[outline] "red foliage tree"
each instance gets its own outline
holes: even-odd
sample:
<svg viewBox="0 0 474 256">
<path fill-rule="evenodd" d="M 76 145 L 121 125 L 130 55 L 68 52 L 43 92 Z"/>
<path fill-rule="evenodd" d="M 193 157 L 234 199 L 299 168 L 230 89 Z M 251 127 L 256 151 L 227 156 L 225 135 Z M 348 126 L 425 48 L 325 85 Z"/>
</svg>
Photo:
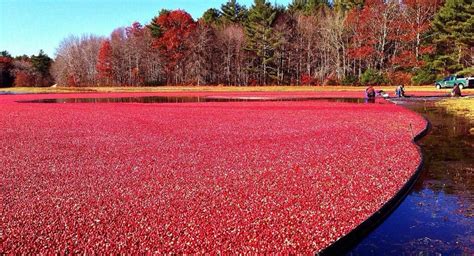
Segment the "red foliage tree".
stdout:
<svg viewBox="0 0 474 256">
<path fill-rule="evenodd" d="M 421 60 L 421 55 L 429 53 L 434 49 L 430 46 L 424 46 L 422 43 L 424 39 L 423 37 L 431 27 L 431 21 L 437 10 L 441 4 L 442 0 L 404 0 L 402 3 L 404 10 L 403 14 L 394 20 L 399 28 L 399 32 L 393 39 L 400 42 L 400 49 L 398 50 L 398 54 L 394 55 L 391 62 L 395 67 L 406 68 L 420 67 L 423 63 Z"/>
<path fill-rule="evenodd" d="M 16 74 L 14 82 L 14 86 L 19 87 L 27 87 L 31 86 L 35 84 L 35 81 L 34 76 L 25 71 L 18 71 Z"/>
<path fill-rule="evenodd" d="M 108 85 L 110 80 L 112 77 L 112 48 L 109 40 L 104 40 L 99 50 L 97 62 L 96 69 L 98 73 L 98 77 L 101 82 L 105 82 L 107 86 Z"/>
<path fill-rule="evenodd" d="M 159 49 L 166 62 L 165 71 L 167 74 L 167 83 L 170 83 L 172 78 L 170 75 L 180 63 L 186 55 L 189 48 L 189 40 L 196 27 L 196 23 L 193 19 L 190 14 L 182 10 L 169 11 L 171 12 L 165 11 L 160 13 L 160 15 L 153 20 L 153 25 L 158 28 L 159 32 L 152 32 L 156 37 L 153 46 Z M 180 68 L 184 68 L 182 64 Z"/>
<path fill-rule="evenodd" d="M 382 69 L 388 58 L 387 57 L 391 40 L 397 30 L 395 19 L 400 10 L 398 4 L 390 1 L 376 0 L 367 0 L 363 8 L 359 9 L 355 8 L 349 13 L 345 24 L 353 31 L 352 43 L 349 50 L 350 57 L 357 59 L 361 62 L 365 62 L 365 67 L 372 68 Z"/>
<path fill-rule="evenodd" d="M 301 84 L 304 85 L 315 85 L 316 83 L 316 79 L 310 75 L 306 73 L 304 73 L 303 75 L 302 73 L 300 80 L 301 80 Z"/>
</svg>

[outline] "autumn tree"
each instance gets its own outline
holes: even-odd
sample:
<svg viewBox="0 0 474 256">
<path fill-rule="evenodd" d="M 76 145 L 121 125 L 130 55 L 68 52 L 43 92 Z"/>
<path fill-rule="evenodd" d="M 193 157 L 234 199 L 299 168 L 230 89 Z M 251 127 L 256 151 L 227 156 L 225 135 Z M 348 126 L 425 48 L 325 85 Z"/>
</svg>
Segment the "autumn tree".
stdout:
<svg viewBox="0 0 474 256">
<path fill-rule="evenodd" d="M 128 40 L 126 30 L 123 26 L 115 29 L 110 36 L 110 42 L 112 53 L 112 65 L 111 65 L 113 77 L 113 83 L 122 86 L 129 85 L 130 77 L 131 64 L 129 61 L 130 57 L 129 54 L 130 52 L 128 44 Z"/>
<path fill-rule="evenodd" d="M 144 61 L 146 58 L 148 43 L 146 39 L 146 28 L 142 26 L 139 22 L 134 22 L 131 26 L 125 28 L 126 38 L 126 61 L 128 65 L 127 71 L 128 77 L 128 85 L 132 86 L 134 85 L 136 86 L 144 84 L 145 78 Z"/>
<path fill-rule="evenodd" d="M 405 11 L 403 17 L 408 25 L 408 31 L 403 31 L 407 33 L 407 37 L 404 41 L 412 45 L 412 46 L 416 60 L 420 60 L 421 56 L 428 51 L 429 46 L 422 46 L 427 36 L 429 36 L 428 32 L 431 28 L 431 22 L 439 7 L 442 1 L 440 0 L 404 0 Z"/>
<path fill-rule="evenodd" d="M 105 85 L 110 85 L 111 81 L 113 77 L 112 68 L 112 48 L 109 40 L 104 40 L 101 45 L 98 55 L 96 68 L 97 70 L 98 75 L 98 79 L 101 83 L 105 82 Z"/>
<path fill-rule="evenodd" d="M 167 84 L 180 81 L 180 77 L 185 76 L 186 72 L 184 58 L 188 52 L 189 48 L 189 39 L 197 25 L 192 18 L 191 15 L 184 11 L 180 10 L 173 11 L 161 12 L 159 16 L 153 22 L 152 26 L 155 27 L 155 32 L 151 33 L 156 36 L 154 43 L 154 47 L 158 48 L 166 63 L 165 69 L 167 80 Z"/>
<path fill-rule="evenodd" d="M 316 83 L 316 80 L 321 80 L 322 76 L 327 73 L 325 69 L 327 60 L 327 55 L 324 47 L 321 47 L 320 23 L 320 19 L 319 15 L 307 14 L 303 11 L 299 11 L 294 14 L 296 22 L 295 26 L 296 36 L 293 44 L 292 51 L 294 56 L 293 67 L 292 65 L 295 75 L 294 84 L 300 85 L 301 84 L 311 84 Z"/>
<path fill-rule="evenodd" d="M 54 77 L 57 83 L 62 86 L 93 86 L 97 84 L 97 69 L 96 69 L 98 53 L 104 38 L 91 35 L 84 35 L 80 37 L 71 36 L 63 40 L 58 47 L 56 54 L 56 58 L 51 68 Z"/>
<path fill-rule="evenodd" d="M 12 71 L 14 75 L 15 79 L 14 80 L 14 86 L 17 87 L 30 87 L 35 86 L 35 75 L 37 75 L 33 67 L 30 57 L 26 56 L 16 57 L 13 63 L 14 67 Z"/>
<path fill-rule="evenodd" d="M 228 85 L 241 85 L 245 84 L 247 72 L 245 72 L 245 55 L 244 51 L 245 37 L 244 27 L 236 22 L 235 24 L 227 24 L 218 28 L 216 32 L 217 40 L 221 55 L 223 61 L 216 63 L 221 69 L 219 82 Z"/>
<path fill-rule="evenodd" d="M 355 8 L 350 11 L 346 20 L 346 24 L 351 33 L 351 40 L 348 53 L 351 58 L 358 62 L 358 76 L 361 76 L 363 70 L 373 69 L 382 72 L 386 67 L 388 62 L 394 54 L 394 39 L 399 29 L 396 19 L 401 10 L 398 1 L 367 0 L 363 8 L 359 9 Z"/>
<path fill-rule="evenodd" d="M 212 26 L 203 21 L 197 23 L 198 24 L 191 37 L 192 44 L 190 44 L 190 59 L 187 63 L 188 76 L 189 78 L 188 82 L 198 86 L 208 84 L 213 82 L 218 72 L 217 70 L 217 66 L 222 64 L 221 62 L 215 63 L 214 61 L 219 54 L 220 49 L 216 45 L 217 38 L 214 30 Z"/>
<path fill-rule="evenodd" d="M 293 82 L 291 81 L 295 81 L 294 72 L 294 63 L 298 61 L 294 53 L 293 48 L 297 36 L 296 27 L 296 21 L 292 15 L 286 12 L 280 12 L 277 16 L 273 25 L 274 32 L 279 38 L 279 42 L 276 46 L 275 51 L 275 58 L 274 62 L 276 70 L 276 85 L 289 84 Z"/>
<path fill-rule="evenodd" d="M 390 38 L 392 46 L 392 52 L 389 61 L 390 66 L 388 74 L 391 81 L 398 84 L 406 84 L 411 82 L 414 78 L 411 76 L 418 74 L 425 64 L 424 59 L 426 55 L 431 53 L 433 49 L 431 45 L 426 43 L 430 36 L 431 22 L 436 12 L 441 1 L 435 0 L 404 0 L 400 5 L 401 14 L 393 18 L 394 20 L 392 24 L 396 29 Z"/>
<path fill-rule="evenodd" d="M 171 10 L 163 9 L 159 12 L 159 15 L 152 18 L 151 22 L 147 25 L 147 26 L 151 33 L 152 37 L 157 38 L 161 36 L 163 32 L 163 30 L 160 24 L 159 19 L 161 17 L 169 14 Z"/>
<path fill-rule="evenodd" d="M 349 38 L 344 24 L 345 20 L 345 15 L 341 12 L 328 12 L 321 21 L 321 28 L 320 32 L 322 40 L 321 44 L 323 45 L 327 55 L 332 57 L 325 59 L 325 65 L 331 68 L 332 72 L 327 76 L 324 73 L 323 77 L 328 77 L 331 79 L 339 81 L 343 80 L 349 72 L 350 67 L 348 55 L 348 46 Z"/>
</svg>

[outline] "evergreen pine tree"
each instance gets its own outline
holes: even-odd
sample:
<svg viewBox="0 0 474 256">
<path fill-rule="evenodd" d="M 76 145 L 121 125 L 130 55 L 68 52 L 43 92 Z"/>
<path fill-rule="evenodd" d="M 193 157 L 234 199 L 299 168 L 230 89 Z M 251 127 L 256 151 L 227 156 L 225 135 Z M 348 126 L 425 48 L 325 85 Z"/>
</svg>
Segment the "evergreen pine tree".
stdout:
<svg viewBox="0 0 474 256">
<path fill-rule="evenodd" d="M 244 23 L 247 18 L 248 12 L 249 11 L 245 8 L 246 7 L 241 5 L 235 0 L 229 0 L 229 1 L 221 6 L 221 14 L 222 18 L 225 23 Z"/>
<path fill-rule="evenodd" d="M 170 11 L 166 9 L 162 9 L 157 17 L 156 15 L 147 26 L 149 29 L 151 33 L 152 37 L 157 38 L 162 36 L 163 31 L 160 25 L 159 24 L 158 20 L 160 16 L 169 14 L 170 12 Z"/>
<path fill-rule="evenodd" d="M 7 51 L 5 50 L 0 52 L 0 57 L 4 57 L 9 58 L 11 59 L 12 57 L 10 53 Z"/>
<path fill-rule="evenodd" d="M 51 84 L 53 80 L 51 76 L 50 69 L 53 62 L 53 61 L 48 55 L 43 52 L 41 49 L 38 55 L 32 55 L 30 59 L 33 69 L 38 75 L 36 79 L 35 80 L 35 86 L 47 86 Z"/>
<path fill-rule="evenodd" d="M 293 0 L 293 1 L 290 5 L 289 3 L 288 9 L 292 12 L 303 12 L 307 14 L 310 14 L 320 9 L 321 8 L 325 8 L 330 6 L 329 1 L 327 0 Z"/>
<path fill-rule="evenodd" d="M 0 54 L 0 87 L 9 87 L 13 85 L 14 79 L 13 74 L 12 76 L 13 62 L 12 64 L 13 59 L 11 55 L 6 51 L 1 51 Z"/>
<path fill-rule="evenodd" d="M 253 5 L 249 11 L 248 23 L 246 25 L 246 31 L 247 39 L 246 50 L 250 52 L 255 57 L 252 65 L 248 67 L 249 71 L 257 75 L 260 84 L 266 84 L 269 82 L 269 78 L 274 78 L 276 73 L 273 64 L 275 50 L 278 46 L 279 42 L 279 37 L 274 32 L 272 26 L 277 14 L 277 12 L 270 3 L 265 0 L 255 0 Z"/>
<path fill-rule="evenodd" d="M 452 73 L 471 68 L 472 69 L 474 56 L 472 50 L 474 46 L 474 4 L 472 0 L 447 0 L 444 5 L 437 14 L 433 22 L 433 41 L 436 47 L 436 53 L 430 65 L 435 69 L 444 73 Z"/>
<path fill-rule="evenodd" d="M 37 55 L 32 55 L 31 58 L 31 62 L 34 69 L 37 72 L 43 77 L 45 77 L 49 75 L 49 71 L 52 63 L 53 61 L 49 56 L 45 54 L 43 50 L 40 50 L 39 54 Z"/>
<path fill-rule="evenodd" d="M 215 24 L 219 23 L 219 19 L 221 15 L 219 11 L 220 10 L 218 10 L 214 8 L 210 8 L 204 13 L 201 19 L 204 23 L 209 24 Z"/>
<path fill-rule="evenodd" d="M 365 0 L 334 0 L 333 3 L 334 8 L 338 11 L 346 12 L 354 8 L 362 8 L 364 5 Z"/>
</svg>

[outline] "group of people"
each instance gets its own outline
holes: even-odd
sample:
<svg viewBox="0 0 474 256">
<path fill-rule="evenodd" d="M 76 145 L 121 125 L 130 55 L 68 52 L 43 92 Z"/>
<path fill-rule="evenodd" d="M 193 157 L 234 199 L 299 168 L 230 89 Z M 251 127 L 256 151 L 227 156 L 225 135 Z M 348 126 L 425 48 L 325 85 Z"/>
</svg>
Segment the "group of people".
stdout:
<svg viewBox="0 0 474 256">
<path fill-rule="evenodd" d="M 381 96 L 384 98 L 388 98 L 389 96 L 387 93 L 382 90 L 376 91 L 373 86 L 368 86 L 365 91 L 366 95 L 366 99 L 375 99 L 376 96 Z M 398 85 L 395 91 L 396 97 L 401 98 L 410 97 L 405 95 L 405 86 L 403 85 Z M 453 89 L 450 94 L 453 97 L 460 97 L 462 96 L 461 89 L 459 85 L 456 85 Z"/>
<path fill-rule="evenodd" d="M 389 96 L 389 94 L 382 90 L 378 90 L 377 92 L 373 86 L 368 86 L 365 91 L 367 100 L 368 99 L 375 99 L 376 96 L 380 96 L 384 98 L 388 98 Z M 404 87 L 405 86 L 401 85 L 397 87 L 396 92 L 397 97 L 406 97 L 405 94 Z"/>
</svg>

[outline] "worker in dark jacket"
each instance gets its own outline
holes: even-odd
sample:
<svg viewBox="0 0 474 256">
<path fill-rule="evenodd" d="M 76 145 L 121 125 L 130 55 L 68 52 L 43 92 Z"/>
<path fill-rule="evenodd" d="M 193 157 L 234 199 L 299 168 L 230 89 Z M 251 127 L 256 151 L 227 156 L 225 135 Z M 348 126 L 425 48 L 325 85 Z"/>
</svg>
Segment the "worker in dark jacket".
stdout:
<svg viewBox="0 0 474 256">
<path fill-rule="evenodd" d="M 462 96 L 461 89 L 459 85 L 455 85 L 451 93 L 451 96 L 454 97 L 460 97 Z"/>
<path fill-rule="evenodd" d="M 374 88 L 372 87 L 374 86 L 370 86 L 368 87 L 367 87 L 365 91 L 366 97 L 365 102 L 368 103 L 375 103 L 376 92 Z"/>
<path fill-rule="evenodd" d="M 374 99 L 376 95 L 376 92 L 373 86 L 369 86 L 368 88 L 367 86 L 365 93 L 366 91 L 366 98 L 370 99 Z"/>
</svg>

